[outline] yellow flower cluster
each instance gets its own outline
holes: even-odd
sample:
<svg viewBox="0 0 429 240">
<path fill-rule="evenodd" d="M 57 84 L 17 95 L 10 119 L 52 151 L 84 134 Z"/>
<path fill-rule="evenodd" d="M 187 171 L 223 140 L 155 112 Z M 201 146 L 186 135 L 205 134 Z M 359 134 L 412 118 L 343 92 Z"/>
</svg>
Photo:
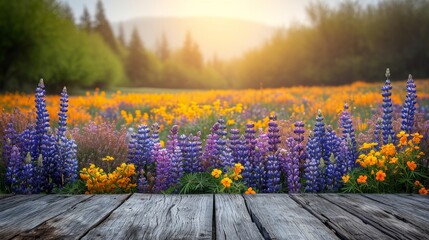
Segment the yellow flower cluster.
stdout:
<svg viewBox="0 0 429 240">
<path fill-rule="evenodd" d="M 131 183 L 131 177 L 136 174 L 134 164 L 129 164 L 123 163 L 115 169 L 112 173 L 107 173 L 101 168 L 97 167 L 91 163 L 89 168 L 83 168 L 80 172 L 80 178 L 86 182 L 87 189 L 86 193 L 90 194 L 99 193 L 113 193 L 130 192 L 131 188 L 136 187 L 137 184 Z M 109 157 L 103 158 L 103 162 L 104 161 L 112 161 L 114 158 L 107 156 Z M 113 159 L 111 160 L 104 160 L 105 159 Z"/>
<path fill-rule="evenodd" d="M 244 167 L 241 163 L 237 163 L 232 166 L 232 167 L 228 169 L 228 172 L 222 175 L 222 170 L 216 168 L 212 170 L 211 174 L 214 178 L 218 179 L 221 178 L 220 183 L 219 181 L 220 185 L 224 188 L 220 191 L 223 192 L 223 190 L 232 188 L 234 186 L 237 188 L 237 186 L 232 184 L 235 182 L 233 181 L 237 181 L 242 178 L 241 174 Z M 248 188 L 246 192 L 244 193 L 249 194 L 253 194 L 257 193 L 251 188 Z"/>
<path fill-rule="evenodd" d="M 364 143 L 360 149 L 362 153 L 356 161 L 362 168 L 357 168 L 349 174 L 342 177 L 343 182 L 348 186 L 350 191 L 361 191 L 365 189 L 373 192 L 377 192 L 387 190 L 387 188 L 392 188 L 388 191 L 396 190 L 409 192 L 412 188 L 409 183 L 418 179 L 423 178 L 424 174 L 418 169 L 420 163 L 419 158 L 424 155 L 419 146 L 422 136 L 418 133 L 408 134 L 403 131 L 396 135 L 400 143 L 396 146 L 392 143 L 381 146 L 378 151 L 374 148 L 379 144 L 375 143 Z M 427 189 L 416 180 L 415 186 L 418 190 L 420 194 L 426 194 Z M 399 188 L 400 183 L 405 183 Z"/>
</svg>

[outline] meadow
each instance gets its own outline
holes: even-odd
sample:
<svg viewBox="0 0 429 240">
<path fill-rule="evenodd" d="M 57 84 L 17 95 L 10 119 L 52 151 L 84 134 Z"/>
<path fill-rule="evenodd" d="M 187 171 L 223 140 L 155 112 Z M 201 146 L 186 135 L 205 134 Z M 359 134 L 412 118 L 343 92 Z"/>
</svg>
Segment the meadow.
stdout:
<svg viewBox="0 0 429 240">
<path fill-rule="evenodd" d="M 429 139 L 429 80 L 409 81 L 370 83 L 358 82 L 348 85 L 333 87 L 301 87 L 266 89 L 193 91 L 163 91 L 159 89 L 124 89 L 106 92 L 99 88 L 81 95 L 68 96 L 65 88 L 61 94 L 45 91 L 43 82 L 39 83 L 35 96 L 9 92 L 0 96 L 0 131 L 2 155 L 1 170 L 3 192 L 30 193 L 60 191 L 79 193 L 114 193 L 134 191 L 160 193 L 234 192 L 238 193 L 273 192 L 418 192 L 425 194 L 429 185 L 427 163 Z"/>
</svg>

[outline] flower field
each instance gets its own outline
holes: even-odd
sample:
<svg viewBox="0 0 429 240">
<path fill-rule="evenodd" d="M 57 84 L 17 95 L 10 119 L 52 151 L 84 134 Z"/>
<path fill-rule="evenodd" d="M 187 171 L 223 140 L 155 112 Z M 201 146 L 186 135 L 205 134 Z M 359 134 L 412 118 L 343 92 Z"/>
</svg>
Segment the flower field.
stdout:
<svg viewBox="0 0 429 240">
<path fill-rule="evenodd" d="M 349 192 L 411 192 L 426 194 L 429 186 L 428 174 L 429 134 L 429 81 L 414 81 L 411 77 L 406 81 L 392 83 L 388 80 L 373 84 L 358 82 L 351 85 L 335 87 L 299 87 L 280 89 L 224 90 L 165 93 L 124 93 L 119 91 L 108 93 L 98 89 L 83 96 L 68 96 L 65 88 L 60 96 L 46 92 L 42 80 L 37 87 L 35 95 L 12 93 L 0 95 L 0 130 L 2 159 L 0 165 L 1 191 L 20 193 L 59 192 L 82 193 L 118 193 L 134 191 L 153 193 L 185 193 L 326 192 L 344 191 Z"/>
</svg>

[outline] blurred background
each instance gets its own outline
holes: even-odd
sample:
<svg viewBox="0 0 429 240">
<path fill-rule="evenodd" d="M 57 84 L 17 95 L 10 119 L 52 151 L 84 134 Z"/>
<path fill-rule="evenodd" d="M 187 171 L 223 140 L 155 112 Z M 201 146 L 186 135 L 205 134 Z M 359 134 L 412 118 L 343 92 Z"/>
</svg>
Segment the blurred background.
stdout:
<svg viewBox="0 0 429 240">
<path fill-rule="evenodd" d="M 74 92 L 96 87 L 110 89 L 137 88 L 231 89 L 285 87 L 300 85 L 339 85 L 359 81 L 384 81 L 384 70 L 390 66 L 393 80 L 406 80 L 409 73 L 420 79 L 429 77 L 429 1 L 423 0 L 312 1 L 264 0 L 166 0 L 151 1 L 141 0 L 105 1 L 85 0 L 0 0 L 0 91 L 32 92 L 40 77 L 44 78 L 49 90 L 58 92 L 65 85 Z"/>
</svg>

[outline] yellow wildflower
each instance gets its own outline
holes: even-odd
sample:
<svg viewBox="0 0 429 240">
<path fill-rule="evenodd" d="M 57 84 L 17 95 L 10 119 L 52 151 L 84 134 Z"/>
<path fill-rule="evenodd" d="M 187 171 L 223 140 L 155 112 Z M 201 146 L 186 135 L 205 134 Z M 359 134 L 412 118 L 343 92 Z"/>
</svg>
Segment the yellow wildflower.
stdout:
<svg viewBox="0 0 429 240">
<path fill-rule="evenodd" d="M 222 172 L 221 170 L 217 169 L 213 169 L 212 173 L 211 174 L 213 177 L 218 178 L 221 176 Z"/>
<path fill-rule="evenodd" d="M 114 159 L 114 158 L 110 156 L 105 156 L 107 157 L 102 158 L 102 161 L 107 161 L 107 162 L 115 160 Z"/>
<path fill-rule="evenodd" d="M 342 176 L 342 179 L 344 183 L 347 183 L 349 181 L 350 177 L 349 175 L 344 175 L 346 176 Z"/>
<path fill-rule="evenodd" d="M 393 157 L 396 153 L 396 149 L 394 145 L 390 143 L 391 144 L 384 145 L 382 146 L 381 151 L 382 154 L 387 157 Z"/>
<path fill-rule="evenodd" d="M 362 147 L 358 149 L 360 150 L 369 149 L 379 144 L 375 142 L 371 143 L 364 143 Z"/>
<path fill-rule="evenodd" d="M 230 178 L 226 177 L 227 178 L 223 178 L 221 181 L 221 183 L 224 187 L 229 188 L 231 186 L 232 180 Z"/>
</svg>

